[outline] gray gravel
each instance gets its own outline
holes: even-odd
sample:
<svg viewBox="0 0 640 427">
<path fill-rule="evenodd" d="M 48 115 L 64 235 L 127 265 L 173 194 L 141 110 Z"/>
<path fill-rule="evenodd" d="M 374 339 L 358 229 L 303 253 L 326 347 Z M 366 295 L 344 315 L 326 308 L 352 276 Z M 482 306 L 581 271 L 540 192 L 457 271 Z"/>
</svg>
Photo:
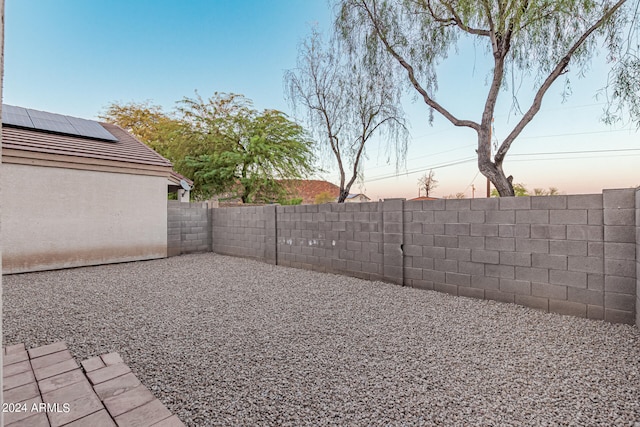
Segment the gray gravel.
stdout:
<svg viewBox="0 0 640 427">
<path fill-rule="evenodd" d="M 514 305 L 468 299 L 364 280 L 274 266 L 248 260 L 204 253 L 152 261 L 9 276 L 3 277 L 3 344 L 25 343 L 29 348 L 64 339 L 77 360 L 117 350 L 143 383 L 188 425 L 548 425 L 640 425 L 640 331 L 635 327 L 549 314 Z"/>
</svg>

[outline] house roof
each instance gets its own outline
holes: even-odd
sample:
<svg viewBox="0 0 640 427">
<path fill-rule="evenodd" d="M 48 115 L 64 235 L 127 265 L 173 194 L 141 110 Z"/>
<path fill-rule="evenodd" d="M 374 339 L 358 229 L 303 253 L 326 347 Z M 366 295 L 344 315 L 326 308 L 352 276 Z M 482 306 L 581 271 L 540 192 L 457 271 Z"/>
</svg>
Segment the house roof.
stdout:
<svg viewBox="0 0 640 427">
<path fill-rule="evenodd" d="M 284 180 L 285 184 L 289 189 L 291 196 L 302 197 L 302 204 L 314 204 L 316 196 L 322 193 L 327 193 L 332 197 L 338 198 L 340 190 L 338 186 L 329 182 L 320 180 Z"/>
<path fill-rule="evenodd" d="M 356 194 L 349 194 L 347 197 L 347 199 L 352 199 L 361 196 L 368 200 L 370 200 L 370 198 L 364 194 L 362 193 L 358 193 Z"/>
<path fill-rule="evenodd" d="M 169 179 L 172 183 L 179 185 L 182 180 L 186 181 L 189 185 L 193 185 L 194 183 L 192 180 L 172 170 L 170 174 Z"/>
<path fill-rule="evenodd" d="M 3 124 L 2 140 L 3 156 L 5 150 L 19 150 L 27 152 L 55 155 L 70 156 L 87 159 L 96 159 L 153 166 L 172 167 L 170 161 L 161 156 L 143 143 L 121 128 L 115 125 L 104 123 L 99 124 L 116 138 L 116 142 L 103 141 L 85 137 L 54 133 L 33 129 L 26 129 Z"/>
<path fill-rule="evenodd" d="M 407 200 L 409 201 L 415 201 L 432 200 L 438 200 L 438 198 L 423 196 L 422 196 L 415 198 Z"/>
</svg>

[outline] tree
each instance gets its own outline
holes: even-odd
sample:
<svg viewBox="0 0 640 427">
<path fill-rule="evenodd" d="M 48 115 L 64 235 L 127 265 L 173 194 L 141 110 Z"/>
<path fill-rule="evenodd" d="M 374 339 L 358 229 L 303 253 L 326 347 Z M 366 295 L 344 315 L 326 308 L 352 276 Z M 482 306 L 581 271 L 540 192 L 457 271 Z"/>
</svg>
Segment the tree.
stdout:
<svg viewBox="0 0 640 427">
<path fill-rule="evenodd" d="M 183 123 L 179 120 L 164 112 L 160 106 L 153 105 L 149 101 L 141 103 L 132 102 L 124 104 L 112 102 L 99 117 L 109 123 L 115 124 L 126 130 L 160 154 L 174 163 L 174 168 L 178 169 L 179 165 L 175 164 L 178 160 L 175 149 L 184 143 Z"/>
<path fill-rule="evenodd" d="M 437 186 L 438 182 L 435 178 L 435 173 L 431 169 L 428 174 L 426 173 L 418 180 L 419 192 L 419 196 L 421 190 L 425 190 L 425 196 L 430 198 L 430 194 Z"/>
<path fill-rule="evenodd" d="M 550 196 L 559 194 L 558 188 L 552 186 L 547 190 L 540 188 L 534 188 L 533 192 L 533 196 Z M 513 185 L 514 191 L 514 195 L 517 197 L 531 196 L 532 195 L 525 185 L 521 183 L 517 183 Z M 491 197 L 498 197 L 500 196 L 496 189 L 492 189 L 491 193 Z"/>
<path fill-rule="evenodd" d="M 534 196 L 545 196 L 556 195 L 560 194 L 558 188 L 554 187 L 549 187 L 549 189 L 547 190 L 540 188 L 534 188 L 533 193 Z"/>
<path fill-rule="evenodd" d="M 453 194 L 449 194 L 449 195 L 444 197 L 444 199 L 464 199 L 465 197 L 465 193 L 463 192 L 459 192 L 454 195 Z"/>
<path fill-rule="evenodd" d="M 194 179 L 208 196 L 221 193 L 228 193 L 241 198 L 244 203 L 257 202 L 272 202 L 285 196 L 286 188 L 280 180 L 304 178 L 313 171 L 312 142 L 304 129 L 278 110 L 266 110 L 259 112 L 253 109 L 251 101 L 240 95 L 216 93 L 213 97 L 205 100 L 198 96 L 194 99 L 184 98 L 180 109 L 185 121 L 189 123 L 192 143 L 204 148 L 203 153 L 193 152 L 184 158 L 186 163 L 191 169 Z"/>
<path fill-rule="evenodd" d="M 321 204 L 334 202 L 337 199 L 328 192 L 326 191 L 320 193 L 315 196 L 314 203 L 317 204 Z"/>
<path fill-rule="evenodd" d="M 631 122 L 635 122 L 637 129 L 640 129 L 640 42 L 633 45 L 631 37 L 623 41 L 623 45 L 619 51 L 625 52 L 610 71 L 608 83 L 604 90 L 607 100 L 605 111 L 604 122 L 610 124 L 619 121 L 623 121 L 626 114 Z"/>
<path fill-rule="evenodd" d="M 507 176 L 502 168 L 506 154 L 514 141 L 539 110 L 544 96 L 555 81 L 569 71 L 569 64 L 581 73 L 585 71 L 596 49 L 597 37 L 604 38 L 611 59 L 626 57 L 622 41 L 638 24 L 634 14 L 639 0 L 594 1 L 590 0 L 560 0 L 548 1 L 512 0 L 341 0 L 338 27 L 342 35 L 354 49 L 365 50 L 375 59 L 392 57 L 398 65 L 396 78 L 405 81 L 405 76 L 420 97 L 430 109 L 430 114 L 439 113 L 454 125 L 471 128 L 477 133 L 478 166 L 481 173 L 490 179 L 501 196 L 514 196 L 513 176 Z M 493 62 L 486 99 L 479 121 L 460 119 L 436 98 L 437 82 L 437 65 L 446 58 L 462 39 L 472 39 L 487 47 Z M 491 123 L 500 91 L 506 84 L 509 73 L 519 72 L 527 74 L 533 71 L 538 75 L 531 104 L 498 148 L 492 160 L 491 155 Z M 378 70 L 379 64 L 374 60 L 369 65 L 369 69 Z M 620 85 L 625 86 L 628 82 L 623 80 Z M 630 67 L 621 65 L 620 70 Z M 628 89 L 625 93 L 634 93 Z"/>
<path fill-rule="evenodd" d="M 395 143 L 398 157 L 403 157 L 406 152 L 406 128 L 401 108 L 392 101 L 394 97 L 394 84 L 382 68 L 379 72 L 363 72 L 368 58 L 347 53 L 334 38 L 326 48 L 318 31 L 314 29 L 309 37 L 300 48 L 296 69 L 285 72 L 285 80 L 288 90 L 287 96 L 294 109 L 301 106 L 305 111 L 308 125 L 323 148 L 327 150 L 336 161 L 339 173 L 340 189 L 338 203 L 343 203 L 356 179 L 362 175 L 362 159 L 365 154 L 365 145 L 375 135 L 382 135 Z"/>
<path fill-rule="evenodd" d="M 197 94 L 195 98 L 184 98 L 176 112 L 172 114 L 165 113 L 162 108 L 148 103 L 112 103 L 101 116 L 104 120 L 118 125 L 129 131 L 140 140 L 171 161 L 175 170 L 195 182 L 191 194 L 196 199 L 206 199 L 217 193 L 229 193 L 233 196 L 240 196 L 245 202 L 259 200 L 273 201 L 284 195 L 283 186 L 276 180 L 280 178 L 294 179 L 307 175 L 312 169 L 313 157 L 311 149 L 311 141 L 303 128 L 287 118 L 284 113 L 274 110 L 257 111 L 253 109 L 251 101 L 241 95 L 216 93 L 209 99 L 205 100 Z"/>
<path fill-rule="evenodd" d="M 194 176 L 195 171 L 191 163 L 186 160 L 188 156 L 198 156 L 214 152 L 217 148 L 208 143 L 196 131 L 192 120 L 188 120 L 184 109 L 171 114 L 164 112 L 162 108 L 147 101 L 140 103 L 132 102 L 125 104 L 115 102 L 109 105 L 100 117 L 106 121 L 117 125 L 130 132 L 138 139 L 172 162 L 174 170 L 194 181 L 194 185 L 191 191 L 191 196 L 198 200 L 206 199 L 211 196 L 211 192 L 203 182 Z"/>
<path fill-rule="evenodd" d="M 530 196 L 529 190 L 526 188 L 525 184 L 519 183 L 515 183 L 517 184 L 513 184 L 514 194 L 514 196 L 519 197 Z M 500 195 L 497 189 L 493 188 L 490 193 L 491 197 L 500 197 Z"/>
</svg>

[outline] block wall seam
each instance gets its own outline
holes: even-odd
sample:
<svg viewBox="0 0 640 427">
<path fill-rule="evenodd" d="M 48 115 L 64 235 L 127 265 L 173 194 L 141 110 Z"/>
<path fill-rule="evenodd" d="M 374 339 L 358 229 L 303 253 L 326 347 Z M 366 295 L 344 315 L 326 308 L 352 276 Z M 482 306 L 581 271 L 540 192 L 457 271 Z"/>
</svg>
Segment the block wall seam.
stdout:
<svg viewBox="0 0 640 427">
<path fill-rule="evenodd" d="M 393 283 L 405 286 L 404 271 L 404 267 L 405 257 L 403 251 L 405 236 L 404 230 L 405 204 L 405 199 L 386 199 L 379 203 L 379 210 L 381 218 L 380 230 L 382 234 L 382 250 L 383 274 L 384 280 Z"/>
</svg>

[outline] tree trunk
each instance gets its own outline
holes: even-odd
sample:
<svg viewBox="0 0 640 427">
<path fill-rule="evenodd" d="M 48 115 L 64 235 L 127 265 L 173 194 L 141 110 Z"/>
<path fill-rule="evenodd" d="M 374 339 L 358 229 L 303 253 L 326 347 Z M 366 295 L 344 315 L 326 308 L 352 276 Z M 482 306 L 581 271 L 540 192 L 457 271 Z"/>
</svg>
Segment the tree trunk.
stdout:
<svg viewBox="0 0 640 427">
<path fill-rule="evenodd" d="M 501 197 L 511 197 L 515 196 L 514 190 L 512 184 L 512 176 L 507 177 L 503 171 L 501 162 L 499 163 L 494 163 L 491 159 L 491 151 L 490 130 L 480 129 L 478 132 L 478 147 L 477 151 L 478 155 L 478 167 L 481 173 L 490 180 L 490 181 L 495 187 Z"/>
<path fill-rule="evenodd" d="M 349 190 L 347 189 L 340 189 L 339 197 L 337 202 L 340 203 L 344 203 L 349 194 Z"/>
</svg>

